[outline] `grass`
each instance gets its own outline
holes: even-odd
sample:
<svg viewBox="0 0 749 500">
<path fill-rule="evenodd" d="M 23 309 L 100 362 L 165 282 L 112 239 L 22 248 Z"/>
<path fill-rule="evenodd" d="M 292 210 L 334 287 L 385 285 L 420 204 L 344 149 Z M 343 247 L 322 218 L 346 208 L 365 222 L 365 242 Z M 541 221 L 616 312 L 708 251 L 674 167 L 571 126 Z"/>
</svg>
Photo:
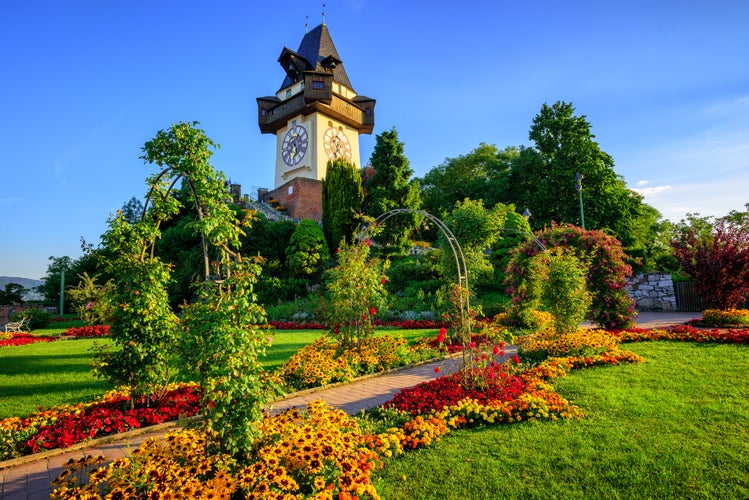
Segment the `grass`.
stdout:
<svg viewBox="0 0 749 500">
<path fill-rule="evenodd" d="M 112 388 L 109 384 L 93 377 L 90 370 L 93 356 L 90 350 L 94 343 L 105 344 L 112 342 L 107 339 L 75 339 L 0 348 L 0 419 L 13 416 L 24 417 L 40 408 L 88 401 L 103 394 Z M 263 359 L 266 370 L 274 370 L 280 367 L 298 350 L 323 335 L 322 330 L 310 330 L 288 331 L 269 331 L 274 340 Z M 432 330 L 378 330 L 378 334 L 401 335 L 413 344 L 420 336 L 437 334 Z M 63 333 L 66 327 L 82 325 L 60 323 L 51 328 L 34 330 L 34 334 L 54 335 Z"/>
<path fill-rule="evenodd" d="M 382 471 L 377 473 L 376 486 L 382 498 L 396 499 L 586 498 L 749 498 L 749 367 L 749 357 L 746 346 L 656 342 L 624 346 L 646 358 L 647 363 L 576 371 L 556 383 L 559 392 L 585 411 L 587 417 L 577 421 L 528 423 L 455 432 L 436 445 L 388 461 Z"/>
<path fill-rule="evenodd" d="M 41 406 L 46 407 L 88 401 L 104 393 L 111 388 L 108 384 L 92 376 L 90 364 L 93 358 L 89 351 L 95 339 L 80 339 L 78 340 L 62 340 L 11 347 L 0 348 L 0 419 L 12 416 L 25 416 L 35 411 Z M 110 342 L 105 339 L 98 339 L 99 344 Z"/>
</svg>

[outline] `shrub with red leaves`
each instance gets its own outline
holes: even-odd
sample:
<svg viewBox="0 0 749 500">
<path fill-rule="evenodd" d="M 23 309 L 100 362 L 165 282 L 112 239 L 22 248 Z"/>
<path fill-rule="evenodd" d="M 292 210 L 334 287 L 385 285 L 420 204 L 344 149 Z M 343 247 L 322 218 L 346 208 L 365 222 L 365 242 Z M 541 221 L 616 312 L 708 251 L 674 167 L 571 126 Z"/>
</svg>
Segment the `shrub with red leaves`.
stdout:
<svg viewBox="0 0 749 500">
<path fill-rule="evenodd" d="M 749 295 L 749 223 L 740 224 L 721 219 L 713 228 L 710 235 L 701 234 L 692 228 L 682 234 L 671 243 L 674 256 L 685 271 L 700 285 L 698 290 L 703 300 L 715 308 L 725 310 L 738 307 Z"/>
</svg>

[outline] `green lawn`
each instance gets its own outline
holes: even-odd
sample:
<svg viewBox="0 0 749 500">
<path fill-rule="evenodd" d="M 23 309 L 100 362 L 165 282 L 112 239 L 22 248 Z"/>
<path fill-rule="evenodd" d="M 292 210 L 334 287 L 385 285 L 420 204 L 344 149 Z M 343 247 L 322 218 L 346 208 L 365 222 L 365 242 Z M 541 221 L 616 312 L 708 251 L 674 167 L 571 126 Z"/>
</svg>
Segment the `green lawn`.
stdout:
<svg viewBox="0 0 749 500">
<path fill-rule="evenodd" d="M 646 364 L 577 370 L 555 383 L 559 392 L 584 410 L 586 418 L 576 421 L 527 423 L 455 432 L 436 445 L 388 461 L 376 478 L 376 486 L 382 498 L 393 500 L 403 499 L 588 498 L 749 498 L 749 352 L 747 346 L 657 342 L 624 345 L 629 349 L 645 357 Z"/>
<path fill-rule="evenodd" d="M 93 358 L 90 349 L 94 343 L 107 344 L 112 341 L 106 339 L 75 339 L 0 348 L 0 419 L 15 416 L 23 417 L 37 410 L 40 406 L 47 407 L 88 401 L 112 389 L 107 383 L 93 377 L 90 371 Z M 322 330 L 308 330 L 290 331 L 280 330 L 268 332 L 274 341 L 262 361 L 267 370 L 274 370 L 280 367 L 298 350 L 323 335 Z M 378 334 L 401 335 L 411 342 L 424 335 L 433 336 L 437 330 L 378 330 Z M 64 326 L 57 326 L 44 330 L 35 330 L 34 334 L 58 334 L 64 332 Z"/>
</svg>

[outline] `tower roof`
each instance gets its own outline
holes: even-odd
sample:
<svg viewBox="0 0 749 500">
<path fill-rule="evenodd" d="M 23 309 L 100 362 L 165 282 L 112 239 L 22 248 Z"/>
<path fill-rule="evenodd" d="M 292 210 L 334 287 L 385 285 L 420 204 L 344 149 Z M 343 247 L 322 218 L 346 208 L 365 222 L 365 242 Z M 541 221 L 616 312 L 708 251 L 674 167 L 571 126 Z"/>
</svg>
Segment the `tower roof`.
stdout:
<svg viewBox="0 0 749 500">
<path fill-rule="evenodd" d="M 286 48 L 282 51 L 279 61 L 286 71 L 287 75 L 284 80 L 281 89 L 294 84 L 296 72 L 311 71 L 328 72 L 332 70 L 334 81 L 352 90 L 353 88 L 341 61 L 326 25 L 322 24 L 305 34 L 296 52 Z"/>
</svg>

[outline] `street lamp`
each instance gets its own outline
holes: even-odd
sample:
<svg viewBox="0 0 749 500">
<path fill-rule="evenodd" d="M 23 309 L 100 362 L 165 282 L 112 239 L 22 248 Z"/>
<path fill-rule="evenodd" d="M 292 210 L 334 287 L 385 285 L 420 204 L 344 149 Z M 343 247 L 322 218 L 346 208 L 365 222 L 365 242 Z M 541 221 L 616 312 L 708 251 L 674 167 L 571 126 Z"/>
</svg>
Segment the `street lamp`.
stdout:
<svg viewBox="0 0 749 500">
<path fill-rule="evenodd" d="M 575 188 L 579 194 L 580 211 L 581 217 L 581 226 L 585 231 L 585 224 L 583 204 L 582 193 L 582 183 L 583 175 L 578 172 L 575 177 L 576 181 Z"/>
<path fill-rule="evenodd" d="M 532 214 L 528 208 L 525 208 L 525 209 L 521 215 L 527 220 L 529 219 Z"/>
</svg>

